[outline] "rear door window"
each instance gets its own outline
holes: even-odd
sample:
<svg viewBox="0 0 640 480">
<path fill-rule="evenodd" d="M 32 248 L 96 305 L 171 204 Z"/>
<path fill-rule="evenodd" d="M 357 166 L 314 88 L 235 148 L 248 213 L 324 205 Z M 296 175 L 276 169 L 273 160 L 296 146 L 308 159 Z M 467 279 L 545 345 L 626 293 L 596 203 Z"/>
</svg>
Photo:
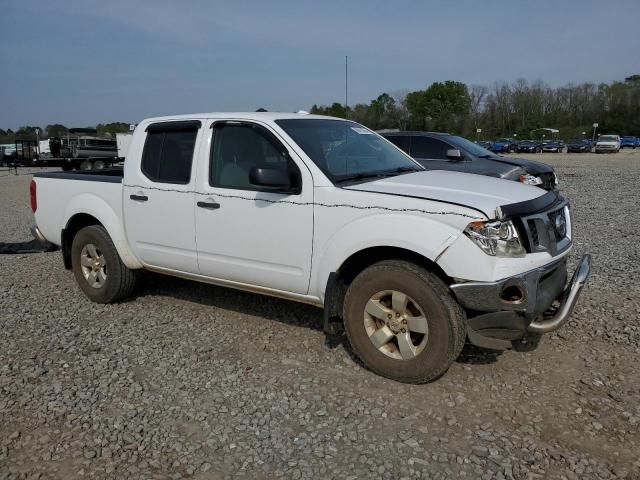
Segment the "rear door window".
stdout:
<svg viewBox="0 0 640 480">
<path fill-rule="evenodd" d="M 145 176 L 154 182 L 174 184 L 188 184 L 191 178 L 192 164 L 198 128 L 185 127 L 185 129 L 176 128 L 164 131 L 159 129 L 148 130 L 142 158 L 141 169 Z"/>
</svg>

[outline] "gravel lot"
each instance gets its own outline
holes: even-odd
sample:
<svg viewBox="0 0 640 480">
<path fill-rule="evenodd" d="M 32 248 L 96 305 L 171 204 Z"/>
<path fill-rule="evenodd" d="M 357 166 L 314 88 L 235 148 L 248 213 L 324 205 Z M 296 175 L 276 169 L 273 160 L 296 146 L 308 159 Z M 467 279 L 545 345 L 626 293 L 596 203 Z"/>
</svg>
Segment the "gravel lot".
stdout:
<svg viewBox="0 0 640 480">
<path fill-rule="evenodd" d="M 288 478 L 383 479 L 416 478 L 531 479 L 640 478 L 640 323 L 640 261 L 638 248 L 640 151 L 625 151 L 615 155 L 575 154 L 528 155 L 551 163 L 558 169 L 562 190 L 573 200 L 575 243 L 573 262 L 585 251 L 594 254 L 592 277 L 570 324 L 555 335 L 548 335 L 535 352 L 497 354 L 468 347 L 443 379 L 421 387 L 399 384 L 372 374 L 355 362 L 341 338 L 328 338 L 321 332 L 321 311 L 308 306 L 150 274 L 135 299 L 116 305 L 100 306 L 89 302 L 75 285 L 72 274 L 63 268 L 59 252 L 0 255 L 0 478 L 152 478 L 163 479 Z M 32 215 L 28 205 L 29 175 L 0 177 L 0 243 L 28 242 Z"/>
</svg>

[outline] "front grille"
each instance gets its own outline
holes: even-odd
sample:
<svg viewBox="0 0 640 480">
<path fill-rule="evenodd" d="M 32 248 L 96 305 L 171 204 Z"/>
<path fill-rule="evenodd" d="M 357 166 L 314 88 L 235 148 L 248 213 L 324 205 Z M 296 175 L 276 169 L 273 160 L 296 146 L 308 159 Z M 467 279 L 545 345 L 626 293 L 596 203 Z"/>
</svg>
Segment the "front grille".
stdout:
<svg viewBox="0 0 640 480">
<path fill-rule="evenodd" d="M 568 207 L 568 203 L 566 200 L 559 205 L 557 204 L 546 211 L 522 217 L 520 225 L 524 227 L 524 239 L 530 253 L 546 251 L 553 256 L 567 249 L 571 244 L 571 226 L 570 211 Z M 564 220 L 565 230 L 564 234 L 558 231 L 556 227 L 556 218 L 560 215 L 564 215 Z"/>
<path fill-rule="evenodd" d="M 528 224 L 530 235 L 530 241 L 532 246 L 539 246 L 540 244 L 536 225 L 535 221 L 531 220 L 528 220 Z"/>
</svg>

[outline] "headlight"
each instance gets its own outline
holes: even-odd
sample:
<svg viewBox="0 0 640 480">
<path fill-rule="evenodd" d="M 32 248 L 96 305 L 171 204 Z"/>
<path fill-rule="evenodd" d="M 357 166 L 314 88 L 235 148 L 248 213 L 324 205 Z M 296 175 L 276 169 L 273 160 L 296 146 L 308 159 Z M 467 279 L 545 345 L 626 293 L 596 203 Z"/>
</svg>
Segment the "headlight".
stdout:
<svg viewBox="0 0 640 480">
<path fill-rule="evenodd" d="M 543 182 L 541 178 L 528 174 L 524 174 L 519 177 L 519 181 L 522 183 L 529 185 L 541 185 Z"/>
<path fill-rule="evenodd" d="M 502 257 L 522 257 L 527 254 L 521 243 L 516 229 L 511 220 L 505 221 L 476 221 L 472 222 L 465 228 L 464 233 L 480 248 L 488 255 Z"/>
</svg>

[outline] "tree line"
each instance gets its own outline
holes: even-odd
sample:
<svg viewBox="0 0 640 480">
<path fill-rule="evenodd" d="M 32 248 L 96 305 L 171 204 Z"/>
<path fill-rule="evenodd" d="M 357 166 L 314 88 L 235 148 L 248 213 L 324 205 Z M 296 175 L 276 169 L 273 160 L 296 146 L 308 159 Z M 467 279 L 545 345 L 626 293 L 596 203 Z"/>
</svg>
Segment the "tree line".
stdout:
<svg viewBox="0 0 640 480">
<path fill-rule="evenodd" d="M 36 126 L 23 126 L 15 131 L 8 129 L 6 130 L 0 129 L 0 144 L 4 144 L 13 143 L 17 140 L 44 140 L 53 137 L 57 137 L 61 138 L 66 136 L 70 130 L 62 124 L 50 124 L 43 128 Z M 129 132 L 129 123 L 119 122 L 114 122 L 106 124 L 99 124 L 95 127 L 85 127 L 89 129 L 95 129 L 98 136 L 110 136 L 115 138 L 115 133 L 124 133 Z"/>
<path fill-rule="evenodd" d="M 640 75 L 633 75 L 621 81 L 597 84 L 590 83 L 570 84 L 555 89 L 540 81 L 531 83 L 523 79 L 510 83 L 497 83 L 492 86 L 468 85 L 456 81 L 434 82 L 423 90 L 411 91 L 400 91 L 393 94 L 383 93 L 368 104 L 358 104 L 348 107 L 338 102 L 325 106 L 312 105 L 310 112 L 351 119 L 365 125 L 374 130 L 385 129 L 447 131 L 473 138 L 493 138 L 517 136 L 522 139 L 534 136 L 534 130 L 547 127 L 559 129 L 561 138 L 579 137 L 584 132 L 591 137 L 593 123 L 598 123 L 598 132 L 640 136 Z M 481 129 L 483 133 L 477 134 L 477 129 Z"/>
<path fill-rule="evenodd" d="M 547 127 L 559 129 L 561 137 L 566 139 L 586 133 L 590 137 L 593 123 L 599 123 L 598 132 L 640 136 L 640 75 L 632 75 L 621 81 L 597 84 L 590 83 L 574 84 L 553 88 L 540 81 L 531 83 L 523 79 L 510 83 L 497 83 L 491 86 L 470 85 L 455 81 L 434 82 L 423 90 L 412 91 L 402 90 L 392 94 L 383 93 L 367 104 L 360 103 L 350 107 L 336 101 L 327 106 L 313 105 L 309 112 L 354 120 L 376 130 L 385 129 L 447 131 L 473 138 L 497 138 L 515 135 L 521 139 L 532 137 L 534 130 Z M 13 143 L 16 139 L 31 140 L 66 136 L 68 128 L 60 124 L 50 124 L 45 127 L 23 126 L 16 131 L 0 129 L 0 143 Z M 107 136 L 129 131 L 129 123 L 114 122 L 95 126 L 98 136 Z M 478 128 L 482 133 L 476 134 Z"/>
</svg>

